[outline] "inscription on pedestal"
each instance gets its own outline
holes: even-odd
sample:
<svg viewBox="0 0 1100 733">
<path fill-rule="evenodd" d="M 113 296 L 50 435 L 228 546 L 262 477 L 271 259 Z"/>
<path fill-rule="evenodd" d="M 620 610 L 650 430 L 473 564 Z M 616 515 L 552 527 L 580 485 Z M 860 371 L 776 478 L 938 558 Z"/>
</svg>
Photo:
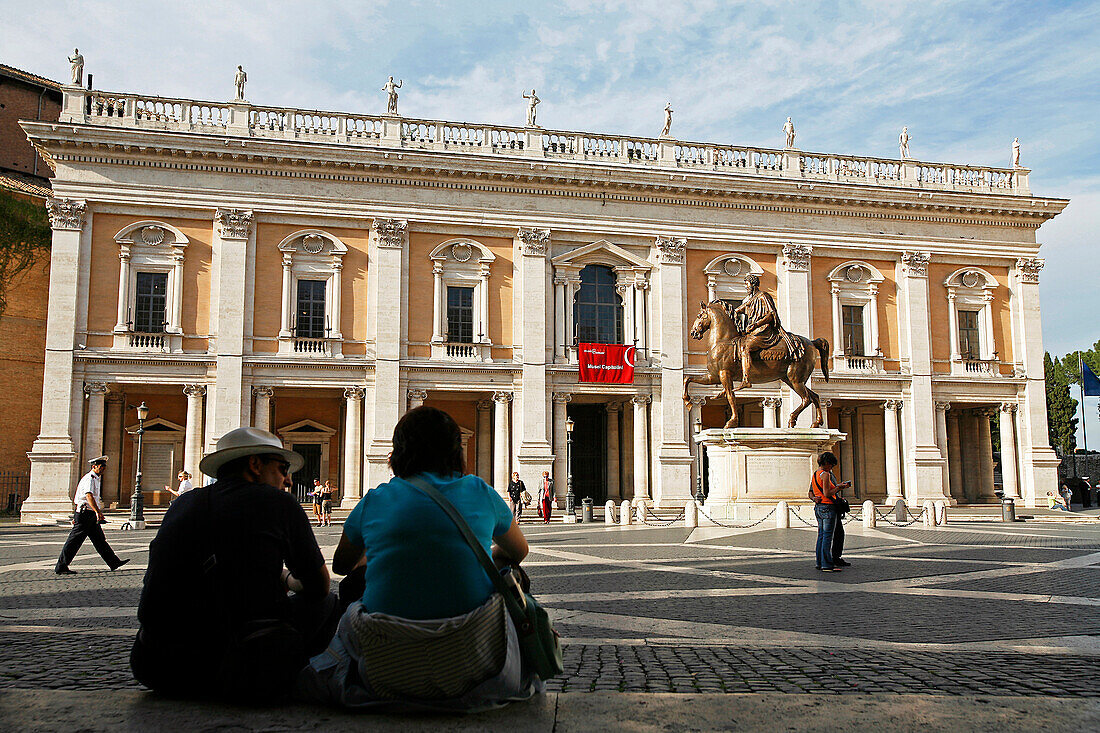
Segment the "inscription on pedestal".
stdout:
<svg viewBox="0 0 1100 733">
<path fill-rule="evenodd" d="M 749 497 L 758 496 L 789 496 L 794 488 L 804 493 L 803 485 L 808 483 L 807 460 L 802 456 L 747 455 L 746 460 L 746 493 Z"/>
</svg>

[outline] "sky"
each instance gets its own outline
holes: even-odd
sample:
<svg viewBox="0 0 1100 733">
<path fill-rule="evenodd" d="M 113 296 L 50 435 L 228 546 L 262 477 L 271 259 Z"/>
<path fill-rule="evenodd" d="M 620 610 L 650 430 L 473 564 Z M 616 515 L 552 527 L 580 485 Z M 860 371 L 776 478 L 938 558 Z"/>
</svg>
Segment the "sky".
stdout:
<svg viewBox="0 0 1100 733">
<path fill-rule="evenodd" d="M 794 117 L 801 150 L 896 157 L 899 129 L 908 125 L 914 159 L 983 165 L 1010 166 L 1012 139 L 1019 136 L 1033 194 L 1071 199 L 1068 209 L 1037 231 L 1046 265 L 1040 277 L 1045 349 L 1058 356 L 1100 340 L 1097 235 L 1100 217 L 1100 2 L 874 1 L 870 2 L 613 0 L 434 2 L 411 0 L 366 2 L 194 0 L 179 2 L 107 0 L 0 0 L 0 62 L 64 82 L 69 77 L 68 55 L 79 46 L 97 88 L 205 100 L 229 100 L 237 63 L 248 72 L 247 98 L 257 104 L 367 113 L 385 112 L 383 85 L 389 75 L 403 81 L 399 109 L 405 116 L 518 125 L 524 122 L 523 90 L 537 89 L 539 122 L 543 127 L 648 136 L 660 133 L 666 101 L 675 109 L 672 133 L 678 139 L 780 147 L 784 119 Z M 1089 428 L 1100 446 L 1100 423 L 1091 397 Z"/>
</svg>

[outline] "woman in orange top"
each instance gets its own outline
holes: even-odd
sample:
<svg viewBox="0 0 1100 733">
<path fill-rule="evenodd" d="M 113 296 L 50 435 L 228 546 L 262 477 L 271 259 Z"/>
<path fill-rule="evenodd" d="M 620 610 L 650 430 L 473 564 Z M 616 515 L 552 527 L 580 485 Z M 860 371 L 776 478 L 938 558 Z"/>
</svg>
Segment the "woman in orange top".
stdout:
<svg viewBox="0 0 1100 733">
<path fill-rule="evenodd" d="M 841 559 L 843 536 L 843 530 L 840 524 L 841 518 L 835 509 L 834 500 L 843 488 L 850 486 L 850 482 L 836 483 L 831 471 L 838 463 L 834 453 L 824 451 L 818 459 L 818 470 L 814 473 L 811 483 L 811 495 L 815 503 L 815 514 L 818 525 L 818 533 L 816 549 L 816 558 L 817 568 L 824 572 L 840 572 L 840 567 L 850 565 Z M 840 542 L 835 544 L 838 531 Z"/>
</svg>

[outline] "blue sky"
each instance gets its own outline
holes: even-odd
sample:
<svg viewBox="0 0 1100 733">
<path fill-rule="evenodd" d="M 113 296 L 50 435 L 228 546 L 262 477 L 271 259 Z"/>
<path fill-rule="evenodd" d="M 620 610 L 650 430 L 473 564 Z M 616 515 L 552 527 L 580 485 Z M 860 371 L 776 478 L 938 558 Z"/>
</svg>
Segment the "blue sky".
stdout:
<svg viewBox="0 0 1100 733">
<path fill-rule="evenodd" d="M 1045 347 L 1058 355 L 1100 340 L 1097 237 L 1100 217 L 1100 2 L 756 2 L 649 0 L 561 0 L 557 2 L 240 2 L 213 0 L 163 3 L 90 0 L 71 2 L 0 0 L 0 62 L 61 80 L 68 78 L 67 55 L 78 45 L 99 88 L 213 100 L 230 98 L 236 63 L 249 73 L 247 96 L 254 103 L 380 113 L 386 105 L 380 88 L 390 73 L 404 81 L 399 109 L 407 116 L 522 124 L 525 111 L 521 91 L 535 87 L 541 98 L 540 125 L 653 136 L 660 131 L 665 101 L 676 109 L 673 134 L 682 139 L 780 146 L 782 121 L 793 116 L 801 149 L 894 157 L 899 128 L 909 125 L 912 155 L 919 159 L 1008 166 L 1012 139 L 1019 135 L 1034 194 L 1071 198 L 1069 209 L 1038 231 L 1047 263 L 1041 281 Z"/>
</svg>

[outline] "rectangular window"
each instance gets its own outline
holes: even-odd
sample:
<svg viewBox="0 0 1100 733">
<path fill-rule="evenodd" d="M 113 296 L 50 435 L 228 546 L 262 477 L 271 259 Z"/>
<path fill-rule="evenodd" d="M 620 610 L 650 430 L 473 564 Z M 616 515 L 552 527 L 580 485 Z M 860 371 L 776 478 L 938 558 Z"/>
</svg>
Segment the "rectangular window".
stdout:
<svg viewBox="0 0 1100 733">
<path fill-rule="evenodd" d="M 981 350 L 979 338 L 979 311 L 973 311 L 959 310 L 958 315 L 959 345 L 961 358 L 974 360 L 981 359 Z"/>
<path fill-rule="evenodd" d="M 842 334 L 845 354 L 851 356 L 861 356 L 865 354 L 864 343 L 863 306 L 851 305 L 842 305 Z"/>
<path fill-rule="evenodd" d="M 325 307 L 326 281 L 304 280 L 299 280 L 297 285 L 296 336 L 300 338 L 326 338 L 326 311 Z"/>
<path fill-rule="evenodd" d="M 453 343 L 473 343 L 473 303 L 474 287 L 447 287 L 447 341 Z"/>
<path fill-rule="evenodd" d="M 134 330 L 140 333 L 162 333 L 166 324 L 166 313 L 167 273 L 149 273 L 139 272 L 136 276 L 136 292 Z"/>
</svg>

